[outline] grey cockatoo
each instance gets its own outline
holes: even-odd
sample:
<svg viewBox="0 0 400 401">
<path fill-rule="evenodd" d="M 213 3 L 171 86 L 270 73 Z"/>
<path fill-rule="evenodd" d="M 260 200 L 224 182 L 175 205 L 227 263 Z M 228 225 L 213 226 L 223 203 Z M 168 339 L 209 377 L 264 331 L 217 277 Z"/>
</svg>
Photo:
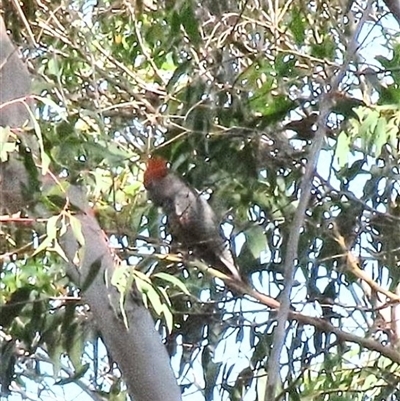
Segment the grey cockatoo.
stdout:
<svg viewBox="0 0 400 401">
<path fill-rule="evenodd" d="M 207 201 L 194 189 L 181 178 L 169 169 L 166 160 L 159 157 L 153 157 L 148 160 L 146 170 L 144 174 L 144 185 L 148 192 L 149 197 L 155 205 L 161 207 L 168 218 L 172 236 L 185 247 L 193 252 L 194 256 L 201 259 L 211 267 L 231 275 L 241 281 L 240 275 L 236 266 L 228 242 L 221 236 L 220 224 L 213 210 Z"/>
</svg>

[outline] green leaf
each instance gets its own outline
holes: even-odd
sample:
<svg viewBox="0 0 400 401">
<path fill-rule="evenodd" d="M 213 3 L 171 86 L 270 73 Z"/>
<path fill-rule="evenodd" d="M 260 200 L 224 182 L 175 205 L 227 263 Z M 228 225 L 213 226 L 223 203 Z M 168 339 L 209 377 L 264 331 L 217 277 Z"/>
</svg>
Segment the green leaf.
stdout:
<svg viewBox="0 0 400 401">
<path fill-rule="evenodd" d="M 117 288 L 119 292 L 123 294 L 126 292 L 127 284 L 127 272 L 125 268 L 121 267 L 121 268 L 114 269 L 116 270 L 112 273 L 111 284 Z"/>
<path fill-rule="evenodd" d="M 167 273 L 161 272 L 154 274 L 153 278 L 159 278 L 162 280 L 170 282 L 172 284 L 177 287 L 184 293 L 187 295 L 191 295 L 190 294 L 185 284 L 178 278 L 174 276 Z"/>
<path fill-rule="evenodd" d="M 26 106 L 28 113 L 29 113 L 34 126 L 34 130 L 37 137 L 40 151 L 41 159 L 41 167 L 42 175 L 45 176 L 48 172 L 49 171 L 50 159 L 46 153 L 45 153 L 42 133 L 41 128 L 36 119 L 30 107 L 26 104 L 25 106 Z"/>
<path fill-rule="evenodd" d="M 135 280 L 138 285 L 140 292 L 145 296 L 146 300 L 145 304 L 148 305 L 147 300 L 149 300 L 156 313 L 159 315 L 161 315 L 163 308 L 161 300 L 159 295 L 154 288 L 152 284 L 145 281 L 139 280 Z"/>
<path fill-rule="evenodd" d="M 289 25 L 289 27 L 292 32 L 294 36 L 295 41 L 297 45 L 304 45 L 306 26 L 304 22 L 305 22 L 305 18 L 301 11 L 298 7 L 294 6 L 292 10 L 292 19 Z"/>
<path fill-rule="evenodd" d="M 135 278 L 135 282 L 139 291 L 142 293 L 143 301 L 145 306 L 148 307 L 148 301 L 149 301 L 156 314 L 160 316 L 164 316 L 167 327 L 170 333 L 173 328 L 173 316 L 171 311 L 167 304 L 170 303 L 167 293 L 165 291 L 161 291 L 168 303 L 161 302 L 160 296 L 151 282 L 148 277 L 144 275 L 140 272 L 136 271 L 134 272 Z M 146 278 L 142 279 L 143 275 Z"/>
<path fill-rule="evenodd" d="M 50 217 L 47 222 L 46 229 L 47 235 L 45 239 L 38 247 L 34 252 L 33 255 L 34 256 L 38 254 L 44 250 L 52 246 L 54 240 L 55 241 L 56 240 L 57 230 L 57 223 L 60 217 L 59 215 L 55 216 Z"/>
<path fill-rule="evenodd" d="M 171 333 L 173 329 L 173 325 L 174 317 L 172 312 L 168 306 L 167 304 L 163 304 L 162 310 L 162 314 L 163 314 L 165 320 L 165 324 L 169 333 Z"/>
<path fill-rule="evenodd" d="M 65 385 L 71 383 L 75 383 L 85 375 L 88 370 L 91 364 L 87 363 L 83 365 L 78 369 L 77 369 L 73 375 L 67 378 L 63 379 L 61 379 L 55 382 L 56 385 Z"/>
<path fill-rule="evenodd" d="M 386 144 L 388 140 L 388 136 L 387 123 L 386 119 L 382 117 L 381 116 L 378 120 L 375 130 L 375 139 L 374 144 L 376 149 L 375 153 L 376 157 L 380 155 L 382 151 L 382 147 Z"/>
<path fill-rule="evenodd" d="M 337 160 L 339 167 L 340 168 L 347 164 L 348 162 L 349 155 L 350 151 L 350 144 L 351 142 L 349 137 L 347 136 L 346 132 L 342 131 L 339 135 L 337 141 L 335 153 L 335 157 Z"/>
<path fill-rule="evenodd" d="M 174 37 L 178 37 L 180 30 L 180 17 L 179 13 L 175 10 L 171 13 L 170 23 L 171 35 Z"/>
<path fill-rule="evenodd" d="M 56 238 L 57 228 L 57 223 L 60 217 L 58 214 L 57 216 L 53 216 L 48 219 L 47 226 L 46 225 L 47 236 L 52 239 Z"/>
<path fill-rule="evenodd" d="M 191 65 L 191 61 L 187 60 L 180 64 L 175 70 L 172 76 L 167 85 L 166 89 L 168 93 L 172 92 L 172 90 L 181 77 L 186 75 L 188 72 L 188 70 Z"/>
<path fill-rule="evenodd" d="M 251 252 L 254 258 L 259 259 L 261 252 L 265 251 L 268 247 L 265 234 L 263 228 L 259 226 L 253 226 L 245 231 L 246 240 L 246 244 Z"/>
<path fill-rule="evenodd" d="M 87 364 L 82 365 L 82 358 L 84 353 L 85 345 L 85 339 L 81 332 L 77 330 L 75 336 L 75 340 L 73 343 L 72 349 L 70 349 L 68 354 L 74 367 L 76 370 L 74 377 L 77 379 L 82 377 L 86 373 L 87 369 Z"/>
<path fill-rule="evenodd" d="M 68 259 L 64 251 L 61 247 L 58 241 L 55 239 L 53 243 L 53 246 L 51 250 L 52 250 L 58 254 L 65 262 L 68 262 Z"/>
<path fill-rule="evenodd" d="M 4 327 L 8 327 L 11 323 L 13 319 L 17 317 L 21 311 L 26 305 L 29 299 L 31 294 L 35 287 L 28 285 L 21 288 L 16 289 L 16 291 L 12 292 L 10 299 L 4 305 L 0 307 L 0 325 Z"/>
<path fill-rule="evenodd" d="M 379 112 L 375 110 L 369 110 L 365 109 L 366 117 L 361 123 L 359 130 L 358 135 L 361 139 L 363 144 L 362 147 L 368 152 L 370 152 L 373 143 L 374 137 L 373 137 L 378 120 L 380 116 Z"/>
<path fill-rule="evenodd" d="M 53 57 L 48 59 L 47 68 L 47 72 L 49 75 L 53 75 L 58 77 L 60 73 L 59 63 L 57 61 L 56 57 Z"/>
<path fill-rule="evenodd" d="M 199 27 L 198 20 L 195 15 L 191 2 L 186 2 L 186 5 L 181 12 L 180 17 L 181 22 L 192 43 L 197 48 L 200 44 L 202 39 L 199 31 Z"/>
<path fill-rule="evenodd" d="M 80 220 L 75 217 L 76 216 L 70 215 L 69 216 L 69 221 L 71 225 L 71 228 L 76 239 L 81 247 L 83 247 L 85 244 L 85 239 L 82 232 L 82 226 Z"/>
<path fill-rule="evenodd" d="M 59 342 L 57 343 L 52 343 L 51 346 L 48 343 L 48 351 L 50 358 L 52 362 L 53 374 L 54 379 L 58 376 L 61 369 L 61 356 L 64 354 L 65 350 L 61 343 Z"/>
</svg>

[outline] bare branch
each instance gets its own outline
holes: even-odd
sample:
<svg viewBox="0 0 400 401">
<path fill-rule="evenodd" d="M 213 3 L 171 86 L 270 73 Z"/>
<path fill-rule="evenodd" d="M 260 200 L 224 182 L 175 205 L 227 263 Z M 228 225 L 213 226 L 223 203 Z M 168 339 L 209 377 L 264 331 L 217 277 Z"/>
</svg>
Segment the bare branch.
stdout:
<svg viewBox="0 0 400 401">
<path fill-rule="evenodd" d="M 268 362 L 268 381 L 266 389 L 265 399 L 271 401 L 275 399 L 276 390 L 279 382 L 280 364 L 279 362 L 282 348 L 284 343 L 286 325 L 290 312 L 290 296 L 294 281 L 295 264 L 298 254 L 298 245 L 301 231 L 304 223 L 305 213 L 309 203 L 315 170 L 319 155 L 322 148 L 327 128 L 327 120 L 333 105 L 332 94 L 338 90 L 340 84 L 344 77 L 349 65 L 354 58 L 357 48 L 357 40 L 361 30 L 368 18 L 373 1 L 369 0 L 364 11 L 363 15 L 356 28 L 348 47 L 345 61 L 330 83 L 326 85 L 326 92 L 322 95 L 320 103 L 320 110 L 317 122 L 318 127 L 310 152 L 310 154 L 300 188 L 300 198 L 298 207 L 295 214 L 289 237 L 284 266 L 285 287 L 282 293 L 281 302 L 281 306 L 278 313 L 278 323 L 274 335 L 274 341 L 271 355 Z"/>
</svg>

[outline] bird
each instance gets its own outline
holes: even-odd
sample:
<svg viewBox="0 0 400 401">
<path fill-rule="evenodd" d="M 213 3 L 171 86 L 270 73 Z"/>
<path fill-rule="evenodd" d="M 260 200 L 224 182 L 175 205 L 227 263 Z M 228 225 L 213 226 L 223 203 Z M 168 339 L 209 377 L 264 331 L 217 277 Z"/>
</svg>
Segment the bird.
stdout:
<svg viewBox="0 0 400 401">
<path fill-rule="evenodd" d="M 215 212 L 205 198 L 195 189 L 190 186 L 185 180 L 170 169 L 166 160 L 159 156 L 148 158 L 143 181 L 149 198 L 155 206 L 161 207 L 167 217 L 172 238 L 176 240 L 197 258 L 204 261 L 207 265 L 224 273 L 237 280 L 242 281 L 228 242 L 222 235 L 220 224 Z"/>
</svg>

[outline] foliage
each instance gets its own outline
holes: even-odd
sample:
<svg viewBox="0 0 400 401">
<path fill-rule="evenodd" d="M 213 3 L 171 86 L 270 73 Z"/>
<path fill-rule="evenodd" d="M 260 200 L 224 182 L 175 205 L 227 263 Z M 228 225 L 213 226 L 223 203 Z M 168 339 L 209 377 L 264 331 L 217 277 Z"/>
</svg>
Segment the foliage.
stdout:
<svg viewBox="0 0 400 401">
<path fill-rule="evenodd" d="M 147 295 L 187 400 L 264 399 L 266 362 L 272 345 L 276 313 L 250 298 L 238 299 L 221 281 L 181 262 L 156 209 L 148 203 L 141 183 L 145 160 L 150 153 L 161 154 L 195 187 L 210 195 L 210 201 L 231 230 L 240 270 L 258 290 L 276 299 L 283 285 L 282 267 L 299 195 L 298 191 L 315 132 L 323 92 L 344 61 L 354 31 L 350 22 L 360 10 L 355 2 L 306 2 L 210 1 L 107 1 L 43 2 L 27 0 L 17 13 L 12 2 L 4 2 L 5 20 L 24 50 L 34 76 L 40 131 L 51 172 L 85 187 L 101 225 L 123 264 L 135 268 Z M 366 24 L 360 55 L 354 58 L 333 99 L 326 139 L 313 183 L 312 195 L 301 234 L 292 300 L 295 309 L 397 352 L 400 333 L 398 327 L 399 249 L 399 137 L 400 112 L 399 35 L 388 28 L 390 20 L 378 8 L 376 21 Z M 4 395 L 10 390 L 23 396 L 37 385 L 38 397 L 55 382 L 61 386 L 77 382 L 90 398 L 96 393 L 108 399 L 126 399 L 125 388 L 105 352 L 99 352 L 99 334 L 76 288 L 63 274 L 61 253 L 40 252 L 47 231 L 48 244 L 57 244 L 63 210 L 55 194 L 41 194 L 55 215 L 47 221 L 36 223 L 34 230 L 17 219 L 3 219 L 0 240 L 3 265 L 1 275 L 1 355 L 0 380 Z M 289 322 L 282 360 L 282 393 L 285 399 L 340 400 L 399 399 L 399 370 L 396 362 L 356 341 L 345 343 L 330 332 L 293 320 Z M 382 30 L 386 52 L 371 59 L 372 29 Z M 52 364 L 53 380 L 49 376 L 48 362 Z M 135 281 L 127 269 L 123 274 Z M 116 278 L 114 283 L 127 287 Z"/>
</svg>

